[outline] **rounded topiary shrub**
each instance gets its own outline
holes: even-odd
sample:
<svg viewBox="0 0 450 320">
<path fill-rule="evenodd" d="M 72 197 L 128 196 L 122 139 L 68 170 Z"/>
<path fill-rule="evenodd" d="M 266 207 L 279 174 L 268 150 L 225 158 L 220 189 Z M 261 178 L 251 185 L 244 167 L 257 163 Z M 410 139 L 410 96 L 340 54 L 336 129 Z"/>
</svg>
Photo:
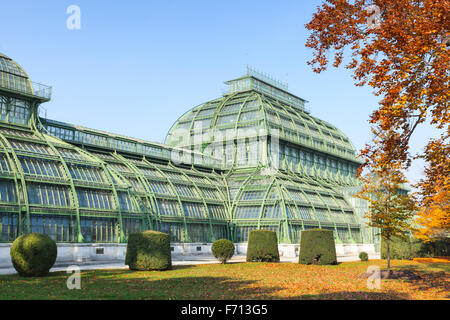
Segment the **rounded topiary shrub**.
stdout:
<svg viewBox="0 0 450 320">
<path fill-rule="evenodd" d="M 278 262 L 280 261 L 277 238 L 276 232 L 272 231 L 264 230 L 258 230 L 254 231 L 251 231 L 249 235 L 247 254 L 246 258 L 247 262 Z"/>
<path fill-rule="evenodd" d="M 301 232 L 300 250 L 299 259 L 299 264 L 315 264 L 322 265 L 337 264 L 337 260 L 335 243 L 333 233 L 332 231 L 323 229 L 309 229 Z"/>
<path fill-rule="evenodd" d="M 19 275 L 30 277 L 34 276 L 38 277 L 47 275 L 49 271 L 56 261 L 57 253 L 57 245 L 50 237 L 44 234 L 34 233 L 26 234 L 19 237 L 13 242 L 10 252 L 12 263 Z"/>
<path fill-rule="evenodd" d="M 235 250 L 234 243 L 229 240 L 225 239 L 221 239 L 214 242 L 211 249 L 214 256 L 216 258 L 221 262 L 224 264 L 230 259 L 233 257 Z"/>
<path fill-rule="evenodd" d="M 172 268 L 170 241 L 168 234 L 155 231 L 143 231 L 145 232 L 133 233 L 128 236 L 127 250 L 126 253 L 125 264 L 129 266 L 130 270 L 139 270 L 143 271 L 148 270 L 166 270 Z"/>
<path fill-rule="evenodd" d="M 368 254 L 365 252 L 361 252 L 359 255 L 360 260 L 363 261 L 368 261 Z"/>
</svg>

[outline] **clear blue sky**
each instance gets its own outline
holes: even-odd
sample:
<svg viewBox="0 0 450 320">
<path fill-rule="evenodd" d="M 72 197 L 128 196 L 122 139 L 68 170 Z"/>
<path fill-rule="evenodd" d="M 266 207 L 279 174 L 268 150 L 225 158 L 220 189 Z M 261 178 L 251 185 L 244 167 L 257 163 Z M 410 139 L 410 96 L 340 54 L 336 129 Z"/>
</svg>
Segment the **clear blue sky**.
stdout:
<svg viewBox="0 0 450 320">
<path fill-rule="evenodd" d="M 344 68 L 333 69 L 318 75 L 306 63 L 312 56 L 312 51 L 304 46 L 309 32 L 304 27 L 321 1 L 317 0 L 265 1 L 205 0 L 173 1 L 47 0 L 3 0 L 0 5 L 2 16 L 0 20 L 0 51 L 18 61 L 34 81 L 53 86 L 53 100 L 45 105 L 49 118 L 162 143 L 174 121 L 190 108 L 220 96 L 225 86 L 223 82 L 244 74 L 246 63 L 283 81 L 288 80 L 290 91 L 311 102 L 308 106 L 313 115 L 332 123 L 346 133 L 358 149 L 370 140 L 368 117 L 377 106 L 378 99 L 373 96 L 371 88 L 356 87 L 349 71 Z M 81 30 L 70 30 L 66 28 L 67 7 L 74 4 L 81 8 Z M 428 128 L 422 128 L 413 138 L 413 150 L 420 150 L 435 132 Z M 423 165 L 417 162 L 408 175 L 413 182 L 420 176 Z"/>
</svg>

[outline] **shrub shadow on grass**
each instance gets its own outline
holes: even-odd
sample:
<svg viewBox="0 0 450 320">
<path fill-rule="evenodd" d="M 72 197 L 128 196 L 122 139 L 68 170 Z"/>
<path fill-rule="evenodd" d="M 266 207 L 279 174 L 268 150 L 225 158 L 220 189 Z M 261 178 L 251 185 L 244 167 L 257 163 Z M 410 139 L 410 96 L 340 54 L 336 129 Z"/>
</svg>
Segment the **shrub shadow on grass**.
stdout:
<svg viewBox="0 0 450 320">
<path fill-rule="evenodd" d="M 32 276 L 34 277 L 28 276 L 22 276 L 17 273 L 13 274 L 8 274 L 0 275 L 0 281 L 5 280 L 9 278 L 18 280 L 27 281 L 27 280 L 34 281 L 41 279 L 56 278 L 63 276 L 68 277 L 66 276 L 70 275 L 63 271 L 56 271 L 52 272 L 52 271 L 47 274 L 43 276 Z"/>
<path fill-rule="evenodd" d="M 426 267 L 430 267 L 443 270 L 445 271 L 432 272 L 428 272 L 424 270 L 419 266 L 415 265 L 403 266 L 396 266 L 395 269 L 400 270 L 408 270 L 415 273 L 421 279 L 413 280 L 402 280 L 408 283 L 416 290 L 422 291 L 434 289 L 437 289 L 442 292 L 447 294 L 447 298 L 450 298 L 450 278 L 448 274 L 449 270 L 449 266 L 445 266 L 445 264 L 437 264 L 431 263 Z"/>
<path fill-rule="evenodd" d="M 111 272 L 102 275 L 99 279 L 86 285 L 86 292 L 75 292 L 76 296 L 71 296 L 70 299 L 124 299 L 147 300 L 253 300 L 377 300 L 402 300 L 411 299 L 410 295 L 393 291 L 382 292 L 356 291 L 325 292 L 318 294 L 306 294 L 286 297 L 280 293 L 286 288 L 260 285 L 257 280 L 243 280 L 230 277 L 211 277 L 207 276 L 201 277 L 191 276 L 173 277 L 161 279 L 155 279 L 150 272 L 147 277 L 141 278 L 142 274 L 136 274 L 129 272 L 119 274 Z"/>
<path fill-rule="evenodd" d="M 407 294 L 400 293 L 396 292 L 377 292 L 355 291 L 343 291 L 341 292 L 324 293 L 313 295 L 305 295 L 298 297 L 294 298 L 309 300 L 408 300 L 412 298 Z"/>
<path fill-rule="evenodd" d="M 264 286 L 258 285 L 258 281 L 252 280 L 240 280 L 235 278 L 225 277 L 177 277 L 161 279 L 154 279 L 150 273 L 148 278 L 139 278 L 138 273 L 135 278 L 128 278 L 132 273 L 126 273 L 127 279 L 114 279 L 109 276 L 117 276 L 116 272 L 108 274 L 103 274 L 96 284 L 97 297 L 91 297 L 81 296 L 74 299 L 84 299 L 88 298 L 101 299 L 135 299 L 168 300 L 172 299 L 181 300 L 255 300 L 315 300 L 319 299 L 324 300 L 397 300 L 410 299 L 409 295 L 392 292 L 367 292 L 363 291 L 345 292 L 346 291 L 319 294 L 313 295 L 301 295 L 286 297 L 279 294 L 284 288 L 273 286 Z M 115 291 L 108 290 L 108 288 L 115 288 Z"/>
<path fill-rule="evenodd" d="M 112 272 L 108 272 L 95 279 L 91 276 L 90 279 L 82 280 L 82 290 L 61 290 L 57 299 L 71 299 L 78 300 L 91 299 L 96 300 L 109 299 L 114 300 L 118 299 L 125 300 L 226 300 L 249 299 L 279 299 L 276 293 L 282 288 L 274 287 L 257 286 L 257 281 L 249 280 L 239 280 L 234 278 L 224 277 L 198 277 L 194 276 L 190 277 L 175 277 L 161 279 L 157 279 L 149 272 L 147 277 L 142 277 L 142 272 L 133 273 L 133 272 L 119 274 Z M 35 298 L 39 299 L 48 299 L 44 296 Z"/>
</svg>

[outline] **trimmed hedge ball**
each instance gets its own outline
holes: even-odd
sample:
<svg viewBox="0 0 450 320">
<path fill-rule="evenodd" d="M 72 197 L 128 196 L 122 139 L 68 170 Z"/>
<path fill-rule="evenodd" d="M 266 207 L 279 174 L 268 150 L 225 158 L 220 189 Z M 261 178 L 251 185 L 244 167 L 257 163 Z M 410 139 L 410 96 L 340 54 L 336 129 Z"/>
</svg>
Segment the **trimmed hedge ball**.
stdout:
<svg viewBox="0 0 450 320">
<path fill-rule="evenodd" d="M 30 233 L 18 237 L 12 244 L 10 252 L 12 263 L 19 275 L 27 277 L 41 277 L 47 275 L 49 271 L 56 261 L 57 255 L 57 245 L 50 237 L 44 234 L 36 233 Z"/>
<path fill-rule="evenodd" d="M 150 271 L 151 270 L 166 270 L 171 269 L 172 265 L 171 256 L 170 239 L 168 234 L 155 231 L 145 231 L 143 232 L 135 233 L 128 235 L 128 241 L 125 262 L 125 264 L 129 266 L 130 270 Z"/>
<path fill-rule="evenodd" d="M 233 242 L 229 240 L 225 239 L 221 239 L 214 242 L 211 249 L 214 256 L 217 259 L 222 263 L 224 264 L 230 259 L 234 256 L 235 248 Z"/>
<path fill-rule="evenodd" d="M 301 232 L 301 238 L 299 260 L 299 264 L 313 264 L 324 265 L 337 264 L 337 260 L 335 243 L 333 233 L 332 231 L 324 229 L 309 229 Z"/>
<path fill-rule="evenodd" d="M 359 255 L 360 260 L 363 261 L 368 261 L 368 254 L 365 252 L 361 252 Z"/>
<path fill-rule="evenodd" d="M 277 236 L 276 232 L 267 230 L 256 230 L 250 232 L 249 237 L 248 243 L 247 254 L 246 258 L 247 262 L 279 262 L 280 258 L 278 248 Z"/>
</svg>

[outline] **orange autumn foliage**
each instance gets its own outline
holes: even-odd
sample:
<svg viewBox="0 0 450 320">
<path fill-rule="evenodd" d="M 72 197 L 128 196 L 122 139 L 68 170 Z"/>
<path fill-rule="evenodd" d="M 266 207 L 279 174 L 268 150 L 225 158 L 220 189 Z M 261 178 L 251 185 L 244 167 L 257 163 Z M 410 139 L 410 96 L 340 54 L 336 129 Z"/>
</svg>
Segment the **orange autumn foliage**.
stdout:
<svg viewBox="0 0 450 320">
<path fill-rule="evenodd" d="M 316 73 L 326 69 L 329 64 L 328 55 L 330 51 L 334 52 L 333 66 L 338 67 L 343 63 L 344 50 L 348 49 L 352 56 L 346 68 L 353 70 L 353 76 L 358 86 L 369 85 L 375 89 L 375 94 L 381 98 L 379 108 L 372 113 L 369 120 L 378 139 L 365 146 L 361 153 L 364 163 L 360 171 L 364 168 L 379 169 L 394 167 L 400 170 L 406 170 L 410 167 L 412 159 L 421 157 L 426 161 L 425 178 L 417 184 L 420 196 L 418 200 L 421 209 L 418 220 L 422 225 L 420 236 L 427 239 L 440 235 L 448 234 L 450 221 L 449 213 L 450 131 L 450 71 L 450 0 L 326 0 L 317 10 L 312 19 L 305 27 L 311 31 L 306 46 L 313 49 L 313 59 L 309 62 Z M 441 137 L 430 139 L 423 154 L 411 155 L 409 151 L 410 139 L 417 127 L 427 122 L 442 132 Z"/>
<path fill-rule="evenodd" d="M 428 163 L 427 167 L 425 168 L 426 178 L 419 182 L 423 195 L 422 203 L 424 203 L 422 209 L 418 214 L 418 222 L 424 227 L 418 230 L 417 236 L 425 240 L 431 240 L 432 238 L 445 236 L 450 228 L 450 145 L 444 143 L 445 137 L 432 142 L 427 146 L 425 154 L 423 157 Z"/>
</svg>

